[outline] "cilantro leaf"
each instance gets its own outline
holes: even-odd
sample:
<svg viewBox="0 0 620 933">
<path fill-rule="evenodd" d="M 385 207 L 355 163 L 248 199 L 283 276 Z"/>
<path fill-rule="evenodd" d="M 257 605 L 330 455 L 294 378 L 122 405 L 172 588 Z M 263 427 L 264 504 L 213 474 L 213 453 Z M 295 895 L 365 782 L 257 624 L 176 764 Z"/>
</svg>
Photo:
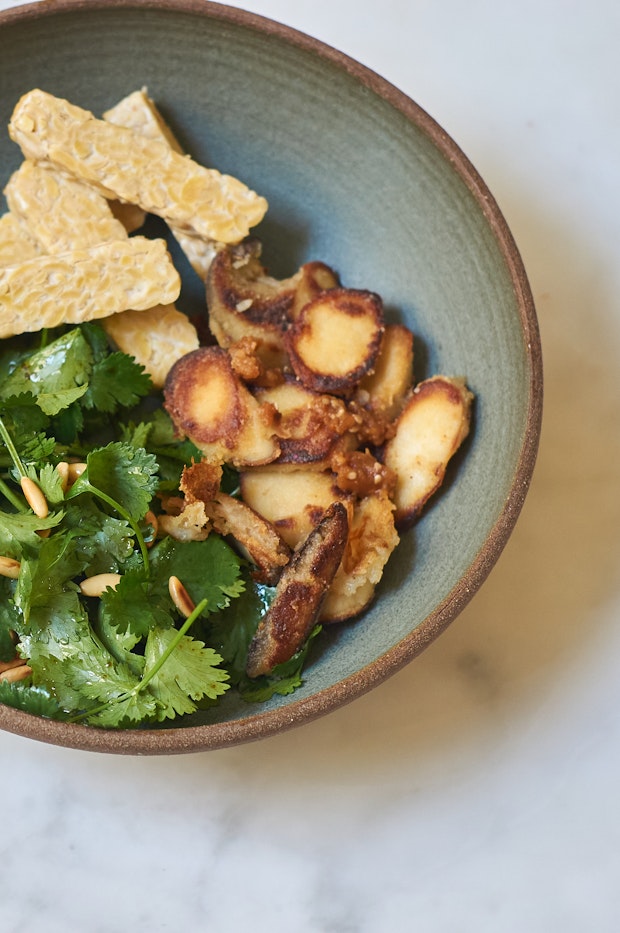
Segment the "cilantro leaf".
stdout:
<svg viewBox="0 0 620 933">
<path fill-rule="evenodd" d="M 83 562 L 83 573 L 88 576 L 109 572 L 119 572 L 131 559 L 134 554 L 134 541 L 132 529 L 126 521 L 107 514 L 99 508 L 91 496 L 82 496 L 79 503 L 68 503 L 62 527 L 72 536 L 74 548 Z"/>
<path fill-rule="evenodd" d="M 101 491 L 117 503 L 136 520 L 141 519 L 148 509 L 158 486 L 157 472 L 158 466 L 156 458 L 142 449 L 118 442 L 114 442 L 90 452 L 87 457 L 87 468 L 76 481 L 67 494 L 67 498 L 73 498 L 85 492 L 95 489 Z"/>
<path fill-rule="evenodd" d="M 62 708 L 54 698 L 43 688 L 24 684 L 23 682 L 11 683 L 0 681 L 0 703 L 30 713 L 30 714 L 52 719 L 65 719 L 66 715 Z"/>
<path fill-rule="evenodd" d="M 0 554 L 19 560 L 27 549 L 31 554 L 38 550 L 41 545 L 42 540 L 36 531 L 44 529 L 51 529 L 59 525 L 63 517 L 61 512 L 50 513 L 44 520 L 29 512 L 19 513 L 8 513 L 0 511 Z"/>
<path fill-rule="evenodd" d="M 164 538 L 152 551 L 151 565 L 153 577 L 160 592 L 168 590 L 168 579 L 174 575 L 180 579 L 195 604 L 204 599 L 208 600 L 208 611 L 212 612 L 225 608 L 245 590 L 245 582 L 241 574 L 241 559 L 223 539 L 215 535 L 211 535 L 203 541 L 180 542 L 170 537 Z"/>
<path fill-rule="evenodd" d="M 131 357 L 118 351 L 109 354 L 94 364 L 90 377 L 90 383 L 84 396 L 83 403 L 86 408 L 109 414 L 114 413 L 121 407 L 131 407 L 150 392 L 152 385 L 151 379 L 142 366 Z"/>
<path fill-rule="evenodd" d="M 218 667 L 222 659 L 213 649 L 207 647 L 201 642 L 184 635 L 159 670 L 150 681 L 147 688 L 158 701 L 157 719 L 161 720 L 196 711 L 197 707 L 191 700 L 214 699 L 228 690 L 228 675 L 226 671 Z M 146 670 L 152 668 L 169 647 L 177 633 L 170 629 L 153 628 L 148 637 L 145 652 Z"/>
<path fill-rule="evenodd" d="M 8 377 L 0 390 L 2 397 L 28 392 L 35 396 L 38 406 L 48 415 L 55 415 L 83 396 L 88 387 L 88 380 L 92 364 L 92 354 L 89 346 L 78 328 L 74 328 L 56 339 L 45 347 L 33 353 L 19 364 Z"/>
<path fill-rule="evenodd" d="M 101 618 L 104 624 L 117 630 L 119 634 L 130 633 L 138 640 L 147 636 L 153 627 L 173 627 L 172 603 L 167 593 L 156 592 L 151 581 L 147 579 L 144 572 L 142 568 L 124 574 L 115 589 L 109 589 L 102 594 L 100 605 Z"/>
<path fill-rule="evenodd" d="M 11 660 L 15 654 L 15 646 L 11 635 L 19 621 L 19 613 L 13 602 L 13 597 L 15 586 L 15 582 L 5 577 L 0 577 L 0 660 L 5 661 Z"/>
</svg>

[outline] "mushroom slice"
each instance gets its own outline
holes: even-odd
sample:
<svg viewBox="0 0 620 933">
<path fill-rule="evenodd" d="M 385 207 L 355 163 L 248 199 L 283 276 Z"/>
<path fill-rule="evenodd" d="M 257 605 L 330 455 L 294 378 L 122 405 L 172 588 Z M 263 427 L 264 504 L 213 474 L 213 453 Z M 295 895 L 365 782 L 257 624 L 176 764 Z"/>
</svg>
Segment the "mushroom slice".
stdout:
<svg viewBox="0 0 620 933">
<path fill-rule="evenodd" d="M 384 489 L 359 501 L 356 505 L 350 525 L 347 543 L 341 564 L 330 587 L 321 610 L 319 621 L 323 623 L 333 623 L 352 618 L 364 610 L 371 602 L 387 561 L 399 542 L 399 537 L 394 524 L 394 506 Z"/>
<path fill-rule="evenodd" d="M 353 289 L 337 288 L 323 293 L 305 305 L 286 335 L 285 342 L 294 372 L 303 385 L 312 390 L 346 396 L 366 374 L 373 369 L 380 347 L 384 329 L 382 300 L 373 292 Z"/>
<path fill-rule="evenodd" d="M 214 528 L 219 534 L 232 537 L 240 549 L 256 567 L 253 576 L 260 582 L 273 586 L 277 584 L 283 569 L 288 563 L 291 557 L 291 550 L 273 526 L 245 503 L 220 491 L 213 501 L 205 504 L 206 511 L 211 519 Z"/>
<path fill-rule="evenodd" d="M 300 464 L 327 460 L 338 441 L 354 424 L 354 418 L 347 410 L 344 402 L 337 397 L 313 392 L 303 387 L 296 379 L 288 377 L 279 385 L 265 389 L 259 389 L 254 393 L 259 400 L 273 404 L 279 415 L 277 431 L 281 452 L 277 463 L 296 463 Z"/>
<path fill-rule="evenodd" d="M 290 548 L 297 548 L 335 500 L 348 503 L 350 497 L 336 486 L 334 474 L 305 467 L 296 469 L 271 465 L 264 467 L 243 471 L 240 475 L 241 498 L 251 507 L 274 526 Z"/>
<path fill-rule="evenodd" d="M 340 564 L 347 539 L 348 525 L 347 511 L 342 504 L 337 502 L 332 504 L 316 527 L 311 531 L 302 547 L 296 552 L 282 573 L 272 604 L 260 622 L 249 648 L 246 669 L 248 676 L 253 678 L 270 672 L 278 665 L 290 660 L 304 645 L 318 617 L 324 598 Z"/>
<path fill-rule="evenodd" d="M 211 331 L 220 345 L 226 348 L 246 337 L 254 338 L 257 345 L 257 354 L 266 368 L 281 368 L 287 363 L 287 356 L 283 340 L 283 335 L 300 306 L 316 296 L 326 287 L 332 287 L 338 283 L 335 273 L 322 263 L 310 263 L 301 267 L 295 275 L 288 279 L 278 280 L 268 275 L 260 261 L 262 246 L 258 240 L 253 239 L 221 251 L 212 261 L 206 281 L 206 297 Z"/>
<path fill-rule="evenodd" d="M 280 451 L 274 435 L 274 411 L 272 407 L 257 402 L 233 371 L 228 352 L 218 347 L 202 347 L 186 355 L 176 362 L 168 375 L 164 389 L 165 406 L 178 432 L 186 436 L 213 462 L 227 462 L 237 467 L 267 463 L 275 459 Z"/>
<path fill-rule="evenodd" d="M 395 435 L 385 444 L 382 462 L 396 474 L 396 486 L 394 494 L 396 526 L 404 529 L 414 523 L 428 499 L 442 484 L 448 463 L 469 432 L 472 396 L 463 379 L 434 376 L 418 385 L 410 396 L 397 422 Z"/>
</svg>

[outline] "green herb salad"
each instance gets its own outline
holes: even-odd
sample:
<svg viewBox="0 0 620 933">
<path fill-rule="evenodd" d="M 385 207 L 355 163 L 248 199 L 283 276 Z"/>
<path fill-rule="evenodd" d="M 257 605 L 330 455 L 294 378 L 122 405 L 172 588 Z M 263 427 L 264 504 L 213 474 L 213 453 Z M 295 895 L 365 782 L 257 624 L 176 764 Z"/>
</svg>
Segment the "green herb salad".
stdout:
<svg viewBox="0 0 620 933">
<path fill-rule="evenodd" d="M 301 672 L 310 642 L 288 662 L 268 675 L 250 680 L 245 673 L 248 645 L 275 592 L 252 578 L 250 565 L 219 535 L 212 533 L 206 539 L 181 542 L 167 535 L 155 540 L 153 522 L 161 496 L 177 491 L 183 467 L 200 460 L 201 453 L 190 441 L 180 441 L 147 373 L 133 358 L 114 349 L 99 324 L 89 323 L 0 342 L 0 667 L 0 702 L 38 715 L 108 728 L 133 727 L 170 720 L 216 704 L 225 691 L 236 690 L 248 701 L 264 701 L 276 692 L 288 694 L 301 684 Z M 195 606 L 187 618 L 176 606 L 168 584 L 173 576 L 181 579 Z M 119 575 L 97 598 L 83 594 L 80 583 L 99 574 Z M 29 482 L 41 492 L 48 507 L 45 516 L 31 500 Z M 236 474 L 228 469 L 223 480 L 234 494 Z M 72 483 L 67 483 L 67 465 L 80 464 Z"/>
</svg>

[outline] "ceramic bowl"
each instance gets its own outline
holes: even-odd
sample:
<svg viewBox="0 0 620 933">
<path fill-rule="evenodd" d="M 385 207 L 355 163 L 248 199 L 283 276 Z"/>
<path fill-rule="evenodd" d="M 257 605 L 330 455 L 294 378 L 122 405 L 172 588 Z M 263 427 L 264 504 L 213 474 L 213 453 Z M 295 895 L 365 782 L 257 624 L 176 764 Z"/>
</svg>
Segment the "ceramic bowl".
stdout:
<svg viewBox="0 0 620 933">
<path fill-rule="evenodd" d="M 419 106 L 373 72 L 326 45 L 268 19 L 202 0 L 50 0 L 0 13 L 0 127 L 5 127 L 17 98 L 37 86 L 100 114 L 131 91 L 146 85 L 184 146 L 197 160 L 239 177 L 269 200 L 268 216 L 256 230 L 274 275 L 287 276 L 306 260 L 321 259 L 337 269 L 345 284 L 381 293 L 390 319 L 405 321 L 416 334 L 416 378 L 442 373 L 465 376 L 476 398 L 472 435 L 452 463 L 442 491 L 391 558 L 372 607 L 353 623 L 331 627 L 322 637 L 301 690 L 263 705 L 250 705 L 231 696 L 217 708 L 163 728 L 114 732 L 50 721 L 0 706 L 0 725 L 6 730 L 62 746 L 131 754 L 166 754 L 215 748 L 257 739 L 314 719 L 365 693 L 416 657 L 457 616 L 487 577 L 513 529 L 531 479 L 539 436 L 542 399 L 541 353 L 535 310 L 523 265 L 509 229 L 484 181 L 448 134 Z M 181 305 L 189 309 L 205 305 L 201 282 L 185 269 Z M 6 180 L 22 159 L 6 132 L 0 133 L 0 163 Z"/>
</svg>

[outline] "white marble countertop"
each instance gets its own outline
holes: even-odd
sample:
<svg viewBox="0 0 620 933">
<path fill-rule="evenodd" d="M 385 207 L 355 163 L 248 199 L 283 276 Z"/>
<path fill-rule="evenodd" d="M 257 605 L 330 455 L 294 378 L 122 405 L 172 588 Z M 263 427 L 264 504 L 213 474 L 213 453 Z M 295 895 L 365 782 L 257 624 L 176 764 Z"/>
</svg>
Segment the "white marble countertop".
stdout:
<svg viewBox="0 0 620 933">
<path fill-rule="evenodd" d="M 620 120 L 618 115 L 620 7 L 610 0 L 579 3 L 562 0 L 390 0 L 366 5 L 358 0 L 245 0 L 240 5 L 301 29 L 352 55 L 403 89 L 436 118 L 467 153 L 495 194 L 521 249 L 538 307 L 545 355 L 546 397 L 543 436 L 535 478 L 517 529 L 492 575 L 465 612 L 418 660 L 369 695 L 314 723 L 256 744 L 175 758 L 125 758 L 70 751 L 1 733 L 0 929 L 7 933 L 102 933 L 191 930 L 315 933 L 462 933 L 616 933 L 620 914 L 620 396 Z"/>
</svg>

